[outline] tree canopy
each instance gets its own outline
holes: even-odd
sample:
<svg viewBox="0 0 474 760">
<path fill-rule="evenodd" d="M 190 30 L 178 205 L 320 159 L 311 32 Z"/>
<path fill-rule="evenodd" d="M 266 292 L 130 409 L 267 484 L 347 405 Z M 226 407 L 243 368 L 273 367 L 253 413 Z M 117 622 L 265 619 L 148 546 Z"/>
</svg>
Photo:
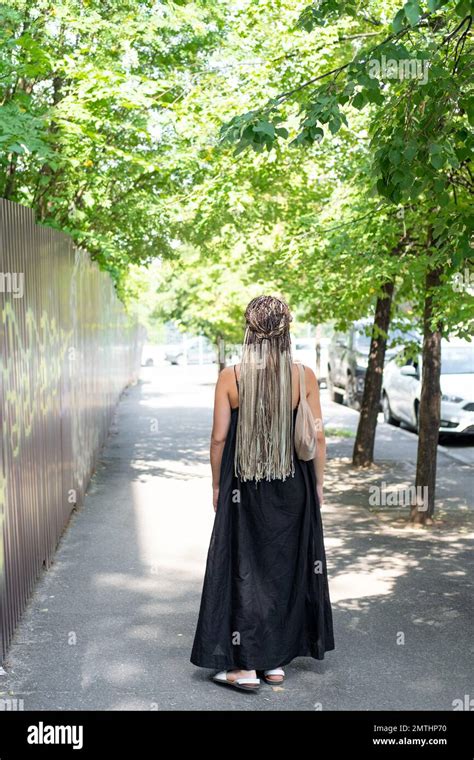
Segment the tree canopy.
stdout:
<svg viewBox="0 0 474 760">
<path fill-rule="evenodd" d="M 1 196 L 31 206 L 42 223 L 66 230 L 114 275 L 120 295 L 128 301 L 137 290 L 130 282 L 131 266 L 163 260 L 158 313 L 164 314 L 162 293 L 168 290 L 189 314 L 202 314 L 201 283 L 210 301 L 222 298 L 222 287 L 227 288 L 223 318 L 233 322 L 235 284 L 278 289 L 313 322 L 335 320 L 340 326 L 371 312 L 387 278 L 396 279 L 395 309 L 419 318 L 423 309 L 425 272 L 437 266 L 443 269 L 435 307 L 448 329 L 467 335 L 472 317 L 472 299 L 467 288 L 452 290 L 453 277 L 471 267 L 473 110 L 472 105 L 472 2 L 341 2 L 325 0 L 308 5 L 290 0 L 222 2 L 58 2 L 13 0 L 0 6 L 0 147 Z M 195 282 L 182 299 L 176 298 L 179 278 Z"/>
</svg>

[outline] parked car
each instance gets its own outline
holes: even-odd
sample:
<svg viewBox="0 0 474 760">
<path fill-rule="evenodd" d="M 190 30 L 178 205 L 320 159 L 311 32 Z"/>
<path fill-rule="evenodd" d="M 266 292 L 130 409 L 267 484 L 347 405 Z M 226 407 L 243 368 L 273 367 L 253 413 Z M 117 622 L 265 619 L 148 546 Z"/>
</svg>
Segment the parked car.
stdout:
<svg viewBox="0 0 474 760">
<path fill-rule="evenodd" d="M 173 365 L 198 364 L 216 363 L 217 359 L 217 354 L 216 349 L 208 339 L 198 337 L 190 340 L 184 345 L 179 345 L 168 349 L 165 355 L 165 359 Z"/>
<path fill-rule="evenodd" d="M 151 367 L 160 364 L 164 359 L 164 349 L 162 346 L 150 343 L 145 343 L 142 349 L 142 358 L 141 362 L 142 366 Z"/>
<path fill-rule="evenodd" d="M 440 433 L 457 434 L 474 434 L 474 344 L 466 341 L 456 340 L 442 340 L 441 349 L 441 376 L 440 381 L 442 395 Z M 398 425 L 403 421 L 417 431 L 419 420 L 419 408 L 421 391 L 422 359 L 421 354 L 412 359 L 403 351 L 387 364 L 384 371 L 382 401 L 385 422 Z"/>
<path fill-rule="evenodd" d="M 300 362 L 309 367 L 314 371 L 318 379 L 319 385 L 325 387 L 327 382 L 327 374 L 326 370 L 328 363 L 328 352 L 329 338 L 321 338 L 319 342 L 319 369 L 317 365 L 317 343 L 316 338 L 292 338 L 292 349 L 293 359 Z"/>
<path fill-rule="evenodd" d="M 368 362 L 371 339 L 370 333 L 373 322 L 368 319 L 355 322 L 347 332 L 336 332 L 331 339 L 328 351 L 328 369 L 327 374 L 329 391 L 331 399 L 339 403 L 345 402 L 348 406 L 359 409 L 362 399 Z M 418 337 L 415 330 L 397 328 L 389 329 L 388 336 L 388 344 L 385 355 L 385 364 L 400 351 L 400 347 L 393 344 L 402 339 L 413 341 Z"/>
</svg>

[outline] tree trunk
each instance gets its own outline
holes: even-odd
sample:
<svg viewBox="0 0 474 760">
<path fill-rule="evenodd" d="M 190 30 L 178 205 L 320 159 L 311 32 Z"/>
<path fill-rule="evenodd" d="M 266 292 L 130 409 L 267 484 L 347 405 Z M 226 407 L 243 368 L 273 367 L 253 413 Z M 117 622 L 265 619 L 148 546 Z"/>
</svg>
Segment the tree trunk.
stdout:
<svg viewBox="0 0 474 760">
<path fill-rule="evenodd" d="M 62 169 L 53 170 L 47 162 L 43 164 L 38 173 L 38 178 L 31 206 L 35 212 L 37 221 L 44 221 L 49 214 L 49 205 L 53 194 L 53 190 L 56 180 L 61 173 Z M 52 81 L 52 102 L 54 108 L 63 98 L 63 88 L 67 80 L 55 75 Z M 57 122 L 52 118 L 47 132 L 52 136 L 50 144 L 50 147 L 56 150 L 58 146 L 52 139 L 58 133 L 59 129 Z M 48 177 L 49 181 L 41 186 L 41 181 L 44 177 Z"/>
<path fill-rule="evenodd" d="M 421 524 L 431 523 L 434 511 L 436 479 L 436 470 L 441 404 L 440 376 L 441 372 L 441 325 L 437 324 L 433 330 L 431 324 L 433 312 L 433 290 L 440 286 L 441 268 L 427 272 L 424 314 L 424 333 L 422 359 L 422 384 L 419 411 L 419 433 L 416 475 L 416 503 L 411 506 L 410 522 Z"/>
<path fill-rule="evenodd" d="M 221 335 L 217 335 L 217 344 L 218 366 L 218 370 L 219 372 L 224 369 L 226 365 L 225 360 L 225 342 Z"/>
<path fill-rule="evenodd" d="M 316 376 L 319 382 L 321 373 L 321 325 L 318 324 L 316 327 L 315 351 L 316 353 Z"/>
<path fill-rule="evenodd" d="M 17 175 L 18 157 L 17 152 L 9 155 L 9 162 L 6 171 L 6 177 L 5 186 L 1 197 L 8 200 L 15 200 L 15 196 L 14 194 Z M 19 78 L 12 89 L 10 96 L 12 100 L 18 89 L 29 95 L 32 93 L 33 87 L 33 83 L 23 78 Z M 5 105 L 6 100 L 4 100 L 2 105 Z"/>
<path fill-rule="evenodd" d="M 9 162 L 6 169 L 6 177 L 5 186 L 2 195 L 4 199 L 8 200 L 12 197 L 13 193 L 16 175 L 17 164 L 18 156 L 17 154 L 10 154 Z"/>
<path fill-rule="evenodd" d="M 368 366 L 365 378 L 364 389 L 358 426 L 353 453 L 353 465 L 357 467 L 367 467 L 373 464 L 373 457 L 377 420 L 381 396 L 383 372 L 387 341 L 379 331 L 380 330 L 387 334 L 390 322 L 390 314 L 394 287 L 394 280 L 385 282 L 382 288 L 382 295 L 378 298 L 377 302 L 369 354 Z"/>
</svg>

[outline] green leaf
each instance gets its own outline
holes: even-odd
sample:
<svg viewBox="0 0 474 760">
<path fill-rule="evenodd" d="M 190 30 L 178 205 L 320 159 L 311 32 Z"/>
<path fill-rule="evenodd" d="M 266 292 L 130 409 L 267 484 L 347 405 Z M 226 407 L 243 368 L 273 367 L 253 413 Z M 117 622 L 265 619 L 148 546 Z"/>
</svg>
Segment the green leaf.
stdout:
<svg viewBox="0 0 474 760">
<path fill-rule="evenodd" d="M 372 90 L 365 90 L 364 92 L 367 98 L 368 102 L 374 103 L 381 106 L 385 99 L 383 94 L 379 90 L 375 90 L 371 89 Z"/>
<path fill-rule="evenodd" d="M 462 251 L 458 249 L 456 250 L 455 250 L 452 256 L 452 261 L 453 267 L 457 269 L 461 263 L 463 259 Z"/>
<path fill-rule="evenodd" d="M 403 153 L 405 158 L 409 161 L 412 161 L 415 156 L 417 155 L 418 149 L 416 143 L 411 142 L 413 143 L 408 143 Z"/>
<path fill-rule="evenodd" d="M 405 17 L 404 9 L 400 9 L 397 13 L 394 18 L 391 25 L 394 33 L 398 34 L 402 30 L 404 25 Z"/>
<path fill-rule="evenodd" d="M 471 4 L 470 0 L 460 0 L 460 2 L 456 5 L 455 10 L 458 16 L 463 17 L 467 15 L 472 11 Z"/>
<path fill-rule="evenodd" d="M 252 128 L 255 133 L 260 133 L 265 134 L 274 139 L 275 133 L 275 129 L 274 125 L 266 121 L 262 121 Z"/>
<path fill-rule="evenodd" d="M 367 99 L 365 94 L 362 90 L 356 94 L 352 100 L 352 106 L 357 109 L 359 110 L 363 108 L 366 104 L 367 103 Z"/>
<path fill-rule="evenodd" d="M 444 165 L 445 161 L 444 155 L 435 153 L 435 154 L 431 155 L 430 161 L 432 165 L 435 169 L 439 169 Z"/>
<path fill-rule="evenodd" d="M 399 151 L 393 149 L 389 151 L 389 158 L 392 164 L 396 165 L 400 164 L 401 160 L 401 155 Z"/>
<path fill-rule="evenodd" d="M 14 143 L 10 144 L 7 149 L 8 152 L 19 154 L 24 154 L 25 150 L 24 146 L 19 144 L 20 143 Z"/>
<path fill-rule="evenodd" d="M 466 112 L 468 119 L 470 125 L 474 126 L 474 98 L 470 97 L 470 98 L 461 99 L 460 104 L 464 111 Z"/>
<path fill-rule="evenodd" d="M 378 179 L 376 184 L 377 190 L 379 194 L 386 197 L 388 194 L 388 190 L 387 186 L 385 182 L 381 177 L 380 179 Z"/>
<path fill-rule="evenodd" d="M 312 139 L 316 140 L 314 141 L 319 141 L 324 137 L 324 133 L 323 129 L 319 127 L 315 127 L 310 129 Z"/>
<path fill-rule="evenodd" d="M 410 26 L 414 27 L 419 23 L 421 14 L 420 7 L 417 2 L 408 2 L 404 7 L 404 12 Z"/>
</svg>

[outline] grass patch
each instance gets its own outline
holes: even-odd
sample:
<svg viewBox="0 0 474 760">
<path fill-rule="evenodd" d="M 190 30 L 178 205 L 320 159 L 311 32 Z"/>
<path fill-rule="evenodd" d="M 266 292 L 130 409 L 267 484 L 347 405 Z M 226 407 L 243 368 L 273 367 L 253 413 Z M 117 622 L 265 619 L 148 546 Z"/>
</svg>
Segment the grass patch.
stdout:
<svg viewBox="0 0 474 760">
<path fill-rule="evenodd" d="M 325 428 L 325 437 L 349 438 L 355 438 L 355 431 L 349 430 L 350 429 L 340 428 L 329 427 Z"/>
</svg>

